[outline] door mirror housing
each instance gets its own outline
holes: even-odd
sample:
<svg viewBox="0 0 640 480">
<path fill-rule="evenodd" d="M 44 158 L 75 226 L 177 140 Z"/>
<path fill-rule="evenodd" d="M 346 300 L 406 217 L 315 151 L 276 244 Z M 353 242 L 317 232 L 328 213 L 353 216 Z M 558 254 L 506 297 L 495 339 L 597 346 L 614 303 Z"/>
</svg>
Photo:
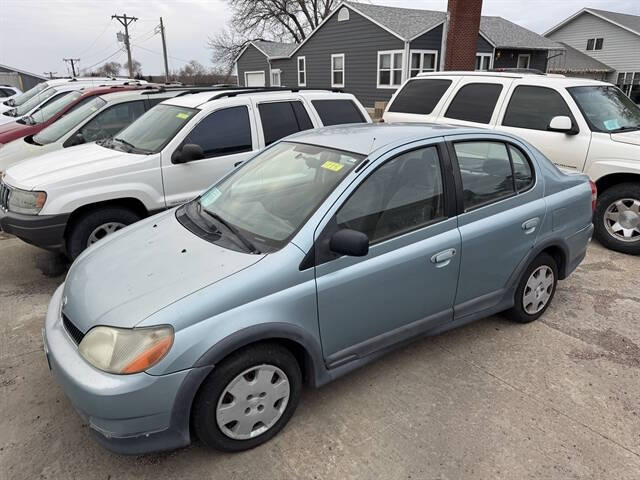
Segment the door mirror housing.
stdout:
<svg viewBox="0 0 640 480">
<path fill-rule="evenodd" d="M 329 246 L 332 252 L 343 255 L 359 257 L 366 256 L 369 250 L 369 239 L 367 235 L 358 231 L 350 229 L 342 229 L 332 235 Z"/>
<path fill-rule="evenodd" d="M 204 152 L 201 146 L 196 144 L 184 144 L 182 148 L 175 151 L 172 155 L 171 160 L 173 164 L 185 163 L 206 158 L 205 157 Z"/>
<path fill-rule="evenodd" d="M 571 119 L 567 116 L 554 116 L 551 120 L 547 128 L 548 131 L 560 132 L 568 134 L 577 134 L 578 130 L 574 127 Z"/>
</svg>

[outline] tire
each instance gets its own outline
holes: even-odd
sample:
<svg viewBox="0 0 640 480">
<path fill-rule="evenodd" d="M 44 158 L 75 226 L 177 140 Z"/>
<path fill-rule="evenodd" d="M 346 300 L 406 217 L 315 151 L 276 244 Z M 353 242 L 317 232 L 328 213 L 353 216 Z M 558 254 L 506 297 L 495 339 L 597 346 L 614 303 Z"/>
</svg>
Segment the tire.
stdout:
<svg viewBox="0 0 640 480">
<path fill-rule="evenodd" d="M 640 211 L 633 210 L 640 204 L 640 184 L 634 183 L 623 183 L 610 187 L 598 196 L 594 217 L 595 235 L 602 245 L 612 250 L 633 255 L 640 255 Z M 630 210 L 624 220 L 624 224 L 617 227 L 623 226 L 630 227 L 631 236 L 625 239 L 624 232 L 614 232 L 615 225 L 610 224 L 616 221 L 609 217 L 605 219 L 605 214 L 616 215 L 620 211 L 616 203 L 628 208 L 634 201 L 637 202 Z"/>
<path fill-rule="evenodd" d="M 275 436 L 291 418 L 299 402 L 302 380 L 300 368 L 296 359 L 290 351 L 277 344 L 265 343 L 249 347 L 232 354 L 217 366 L 204 382 L 195 398 L 192 410 L 192 423 L 196 436 L 209 447 L 226 452 L 236 452 L 251 449 L 266 442 Z M 266 384 L 265 393 L 260 384 L 260 377 L 269 379 L 270 367 L 278 371 Z M 283 391 L 282 374 L 288 383 L 288 400 L 282 399 Z M 280 416 L 272 419 L 269 412 L 280 411 Z M 227 389 L 236 390 L 242 394 L 231 395 Z M 253 381 L 245 381 L 254 371 Z M 252 437 L 240 438 L 244 432 Z M 221 414 L 226 404 L 227 413 Z M 267 418 L 261 417 L 263 411 Z M 240 421 L 232 420 L 239 417 Z M 234 383 L 240 378 L 239 383 Z"/>
<path fill-rule="evenodd" d="M 557 264 L 553 257 L 543 252 L 529 265 L 522 277 L 516 291 L 514 306 L 506 312 L 507 317 L 512 320 L 519 323 L 527 323 L 532 322 L 542 316 L 552 301 L 555 294 L 558 277 L 558 269 Z M 539 285 L 540 290 L 539 296 L 534 285 Z M 549 279 L 547 272 L 552 272 L 553 277 Z M 530 280 L 533 282 L 534 288 L 531 288 Z M 538 302 L 544 299 L 543 306 Z M 528 296 L 525 302 L 525 295 Z"/>
<path fill-rule="evenodd" d="M 85 213 L 76 220 L 71 227 L 67 236 L 66 249 L 68 257 L 73 261 L 89 246 L 89 239 L 97 232 L 99 232 L 100 227 L 109 225 L 113 226 L 114 231 L 136 222 L 141 219 L 140 215 L 129 209 L 122 207 L 103 207 Z M 105 235 L 112 232 L 105 232 Z"/>
</svg>

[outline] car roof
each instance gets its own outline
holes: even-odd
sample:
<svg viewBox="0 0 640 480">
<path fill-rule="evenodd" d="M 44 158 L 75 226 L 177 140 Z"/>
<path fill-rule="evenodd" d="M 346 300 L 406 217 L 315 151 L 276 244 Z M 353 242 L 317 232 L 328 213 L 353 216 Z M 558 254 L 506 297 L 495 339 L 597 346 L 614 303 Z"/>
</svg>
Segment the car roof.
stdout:
<svg viewBox="0 0 640 480">
<path fill-rule="evenodd" d="M 530 80 L 536 84 L 549 86 L 564 87 L 594 85 L 611 85 L 610 83 L 586 78 L 568 77 L 556 74 L 543 74 L 510 72 L 478 71 L 442 71 L 440 72 L 426 72 L 418 74 L 415 78 L 440 78 L 465 76 L 470 77 L 523 79 Z"/>
<path fill-rule="evenodd" d="M 204 107 L 207 103 L 216 101 L 216 95 L 224 95 L 221 99 L 229 98 L 239 94 L 248 97 L 257 97 L 269 99 L 291 98 L 292 95 L 297 95 L 309 97 L 316 97 L 320 95 L 335 96 L 347 98 L 352 98 L 351 94 L 319 89 L 315 90 L 285 89 L 271 90 L 267 88 L 264 90 L 256 89 L 255 91 L 245 88 L 240 88 L 236 89 L 223 89 L 200 92 L 173 98 L 162 103 L 183 107 L 192 108 Z"/>
<path fill-rule="evenodd" d="M 167 90 L 165 91 L 151 90 L 147 88 L 139 88 L 135 89 L 124 90 L 116 91 L 118 90 L 105 91 L 100 97 L 109 102 L 133 100 L 142 98 L 146 95 L 153 95 L 154 98 L 168 99 L 181 94 L 184 90 Z"/>
<path fill-rule="evenodd" d="M 406 143 L 453 134 L 464 134 L 475 133 L 488 134 L 496 133 L 487 129 L 464 127 L 442 124 L 418 123 L 375 123 L 373 124 L 354 124 L 325 127 L 301 132 L 288 137 L 285 141 L 289 140 L 301 143 L 323 146 L 330 148 L 366 155 L 377 149 L 402 141 Z"/>
</svg>

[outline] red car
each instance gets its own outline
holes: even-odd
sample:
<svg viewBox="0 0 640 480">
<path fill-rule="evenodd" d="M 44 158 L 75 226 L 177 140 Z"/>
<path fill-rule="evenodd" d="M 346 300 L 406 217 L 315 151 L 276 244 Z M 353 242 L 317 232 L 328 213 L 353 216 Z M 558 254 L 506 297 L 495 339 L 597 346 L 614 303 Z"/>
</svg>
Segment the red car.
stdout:
<svg viewBox="0 0 640 480">
<path fill-rule="evenodd" d="M 85 103 L 94 97 L 103 94 L 121 91 L 149 88 L 149 85 L 140 86 L 138 85 L 115 85 L 113 86 L 95 87 L 72 91 L 51 103 L 47 105 L 28 117 L 24 117 L 14 122 L 0 126 L 0 144 L 4 144 L 23 137 L 36 134 L 54 122 L 67 113 Z"/>
</svg>

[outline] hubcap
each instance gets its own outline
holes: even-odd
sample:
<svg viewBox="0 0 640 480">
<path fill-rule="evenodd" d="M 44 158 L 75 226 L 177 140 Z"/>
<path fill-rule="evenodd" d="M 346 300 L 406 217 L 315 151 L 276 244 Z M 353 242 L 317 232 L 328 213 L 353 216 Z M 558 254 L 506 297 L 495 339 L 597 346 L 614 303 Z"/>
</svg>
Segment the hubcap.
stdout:
<svg viewBox="0 0 640 480">
<path fill-rule="evenodd" d="M 545 265 L 539 267 L 532 273 L 527 282 L 524 290 L 523 301 L 523 307 L 526 313 L 532 315 L 541 311 L 547 304 L 551 296 L 553 290 L 554 280 L 554 275 L 553 270 L 549 267 Z"/>
<path fill-rule="evenodd" d="M 216 418 L 218 426 L 225 435 L 235 440 L 243 440 L 256 437 L 266 432 L 279 420 L 286 408 L 290 394 L 290 387 L 288 379 L 284 372 L 276 366 L 263 364 L 259 366 L 251 367 L 240 374 L 229 383 L 221 395 L 217 405 Z"/>
<path fill-rule="evenodd" d="M 122 223 L 118 222 L 110 222 L 99 226 L 93 230 L 89 237 L 87 242 L 87 246 L 90 246 L 102 239 L 108 235 L 113 233 L 125 227 L 126 225 Z"/>
<path fill-rule="evenodd" d="M 628 198 L 624 198 L 616 201 L 609 205 L 604 214 L 604 223 L 607 230 L 610 235 L 619 240 L 626 242 L 634 242 L 640 240 L 640 200 Z"/>
</svg>

